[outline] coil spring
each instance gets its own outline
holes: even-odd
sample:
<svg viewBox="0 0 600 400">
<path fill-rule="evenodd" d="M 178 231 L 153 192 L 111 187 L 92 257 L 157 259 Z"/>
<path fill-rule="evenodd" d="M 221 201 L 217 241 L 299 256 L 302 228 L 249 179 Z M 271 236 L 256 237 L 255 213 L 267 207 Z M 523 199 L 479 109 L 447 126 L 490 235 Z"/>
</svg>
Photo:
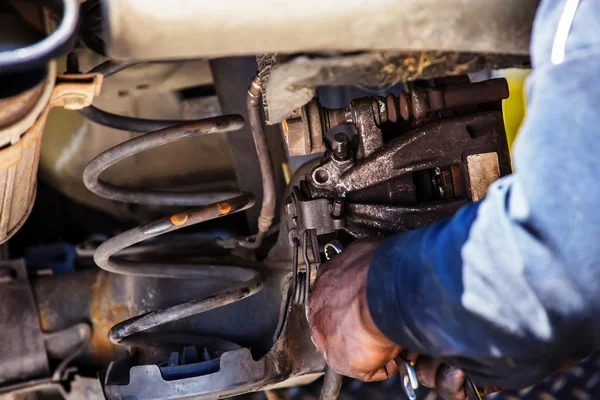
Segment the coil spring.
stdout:
<svg viewBox="0 0 600 400">
<path fill-rule="evenodd" d="M 91 106 L 80 112 L 85 118 L 102 125 L 117 129 L 139 132 L 150 132 L 120 144 L 102 153 L 88 164 L 84 171 L 83 177 L 86 187 L 95 194 L 113 200 L 141 204 L 181 206 L 199 205 L 203 206 L 164 218 L 122 233 L 106 241 L 98 247 L 94 254 L 94 260 L 101 269 L 114 273 L 135 276 L 180 279 L 204 279 L 217 277 L 234 281 L 238 284 L 206 298 L 192 300 L 169 308 L 144 314 L 119 323 L 110 330 L 109 339 L 116 344 L 123 344 L 134 335 L 156 327 L 229 304 L 256 294 L 263 286 L 262 275 L 239 259 L 234 266 L 224 258 L 224 265 L 207 264 L 199 265 L 163 264 L 130 260 L 122 257 L 126 250 L 139 243 L 179 229 L 248 209 L 255 204 L 252 194 L 227 192 L 209 193 L 169 193 L 158 191 L 132 189 L 111 184 L 100 179 L 102 172 L 119 161 L 152 148 L 190 137 L 240 129 L 244 123 L 243 117 L 236 115 L 227 115 L 194 121 L 152 120 L 115 115 Z M 107 77 L 137 64 L 120 64 L 109 61 L 93 69 L 90 73 L 100 73 Z M 67 62 L 69 71 L 78 71 L 77 60 L 72 54 Z M 267 162 L 272 162 L 267 154 Z"/>
</svg>

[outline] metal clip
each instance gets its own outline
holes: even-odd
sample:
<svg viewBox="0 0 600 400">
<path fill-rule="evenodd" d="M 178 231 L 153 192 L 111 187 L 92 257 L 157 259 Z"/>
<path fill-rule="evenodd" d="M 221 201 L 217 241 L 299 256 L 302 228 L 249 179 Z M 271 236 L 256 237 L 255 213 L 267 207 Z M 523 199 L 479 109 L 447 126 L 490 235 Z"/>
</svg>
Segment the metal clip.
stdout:
<svg viewBox="0 0 600 400">
<path fill-rule="evenodd" d="M 399 373 L 401 380 L 402 386 L 409 400 L 416 400 L 417 398 L 415 391 L 419 388 L 419 384 L 416 372 L 413 363 L 405 360 L 401 357 L 397 357 L 396 361 L 399 367 Z"/>
<path fill-rule="evenodd" d="M 103 80 L 103 76 L 99 74 L 66 74 L 62 75 L 58 75 L 56 79 L 56 84 L 53 93 L 51 104 L 54 107 L 62 107 L 68 110 L 79 110 L 91 105 L 95 97 L 99 95 Z"/>
</svg>

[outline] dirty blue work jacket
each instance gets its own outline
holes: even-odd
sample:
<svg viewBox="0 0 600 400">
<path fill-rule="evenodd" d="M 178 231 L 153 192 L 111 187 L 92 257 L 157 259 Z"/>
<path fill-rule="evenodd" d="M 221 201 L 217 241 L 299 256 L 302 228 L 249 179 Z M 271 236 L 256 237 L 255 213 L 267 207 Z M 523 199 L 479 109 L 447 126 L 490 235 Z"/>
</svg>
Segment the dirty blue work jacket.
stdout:
<svg viewBox="0 0 600 400">
<path fill-rule="evenodd" d="M 565 360 L 577 360 L 600 348 L 600 0 L 581 0 L 569 31 L 562 63 L 552 63 L 551 56 L 558 26 L 567 0 L 542 0 L 536 16 L 531 47 L 533 72 L 527 83 L 527 115 L 514 148 L 513 157 L 514 173 L 499 180 L 491 186 L 484 200 L 464 207 L 454 217 L 424 228 L 390 237 L 382 245 L 370 265 L 367 295 L 370 311 L 378 327 L 391 339 L 410 350 L 446 359 L 464 368 L 479 385 L 496 384 L 512 387 L 528 385 L 556 370 Z"/>
</svg>

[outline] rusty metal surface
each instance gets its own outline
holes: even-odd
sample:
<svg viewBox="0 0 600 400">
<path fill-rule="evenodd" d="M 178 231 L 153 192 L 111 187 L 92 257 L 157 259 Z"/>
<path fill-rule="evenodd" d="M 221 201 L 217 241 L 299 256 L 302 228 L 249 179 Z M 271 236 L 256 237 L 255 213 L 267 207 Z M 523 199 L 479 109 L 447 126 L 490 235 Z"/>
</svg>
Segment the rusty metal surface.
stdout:
<svg viewBox="0 0 600 400">
<path fill-rule="evenodd" d="M 291 156 L 307 155 L 321 152 L 325 150 L 323 142 L 324 128 L 322 123 L 323 115 L 323 110 L 318 101 L 313 100 L 299 110 L 292 117 L 282 122 L 283 132 L 288 148 L 289 154 Z"/>
<path fill-rule="evenodd" d="M 134 315 L 135 310 L 133 302 L 127 297 L 124 280 L 118 276 L 93 270 L 73 274 L 53 276 L 35 279 L 32 283 L 38 309 L 41 327 L 45 332 L 56 332 L 85 321 L 90 321 L 92 328 L 92 336 L 88 344 L 78 359 L 78 363 L 98 368 L 105 367 L 111 361 L 124 357 L 128 353 L 125 348 L 112 344 L 108 338 L 108 332 L 115 324 Z"/>
<path fill-rule="evenodd" d="M 86 76 L 80 79 L 67 76 L 56 77 L 56 65 L 53 61 L 48 68 L 48 74 L 41 87 L 4 101 L 3 113 L 12 113 L 18 105 L 22 108 L 20 119 L 5 127 L 0 132 L 0 144 L 7 146 L 0 151 L 0 187 L 3 187 L 0 198 L 0 243 L 9 239 L 23 224 L 31 211 L 36 191 L 37 175 L 41 149 L 41 143 L 48 115 L 52 107 L 61 107 L 72 109 L 88 105 L 99 92 L 102 79 L 95 75 Z"/>
<path fill-rule="evenodd" d="M 482 53 L 462 53 L 435 51 L 423 52 L 380 52 L 325 56 L 299 56 L 283 60 L 277 59 L 277 63 L 268 66 L 268 72 L 262 75 L 265 92 L 267 123 L 274 124 L 287 119 L 294 111 L 311 101 L 316 95 L 318 86 L 349 86 L 358 84 L 368 86 L 393 85 L 399 83 L 451 75 L 460 75 L 477 71 L 512 67 L 523 68 L 530 65 L 528 56 Z"/>
<path fill-rule="evenodd" d="M 0 194 L 0 243 L 7 240 L 22 226 L 30 212 L 35 197 L 36 179 L 42 135 L 49 109 L 54 84 L 55 72 L 55 64 L 51 63 L 48 69 L 48 74 L 44 82 L 42 92 L 33 107 L 27 102 L 23 103 L 19 97 L 13 99 L 17 104 L 29 109 L 19 120 L 3 128 L 0 132 L 0 144 L 5 146 L 0 152 Z M 6 107 L 5 112 L 12 111 L 12 107 Z"/>
<path fill-rule="evenodd" d="M 78 110 L 90 106 L 96 96 L 100 95 L 100 92 L 103 80 L 103 76 L 99 74 L 66 74 L 62 75 L 58 75 L 51 103 L 52 107 L 62 107 L 67 110 Z"/>
<path fill-rule="evenodd" d="M 528 54 L 530 32 L 538 0 L 427 0 L 408 0 L 334 1 L 306 0 L 301 4 L 302 12 L 298 12 L 298 3 L 290 0 L 273 0 L 258 2 L 250 2 L 243 0 L 226 0 L 215 3 L 198 2 L 193 0 L 155 0 L 150 8 L 145 0 L 103 0 L 108 31 L 104 32 L 109 57 L 123 60 L 176 59 L 271 53 L 279 53 L 359 51 L 365 49 L 388 50 L 436 50 L 520 54 Z M 161 26 L 160 30 L 148 30 L 147 26 Z M 196 38 L 211 38 L 199 42 Z"/>
</svg>

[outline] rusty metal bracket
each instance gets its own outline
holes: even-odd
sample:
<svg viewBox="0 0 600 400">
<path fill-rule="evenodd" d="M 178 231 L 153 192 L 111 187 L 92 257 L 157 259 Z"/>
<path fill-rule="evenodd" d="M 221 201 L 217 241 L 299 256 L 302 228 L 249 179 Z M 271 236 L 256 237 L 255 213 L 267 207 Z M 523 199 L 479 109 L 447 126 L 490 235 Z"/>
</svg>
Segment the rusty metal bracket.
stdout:
<svg viewBox="0 0 600 400">
<path fill-rule="evenodd" d="M 62 107 L 68 110 L 79 110 L 91 105 L 94 98 L 100 94 L 101 88 L 103 81 L 103 75 L 99 74 L 64 74 L 56 76 L 56 82 L 50 103 L 50 107 Z"/>
</svg>

